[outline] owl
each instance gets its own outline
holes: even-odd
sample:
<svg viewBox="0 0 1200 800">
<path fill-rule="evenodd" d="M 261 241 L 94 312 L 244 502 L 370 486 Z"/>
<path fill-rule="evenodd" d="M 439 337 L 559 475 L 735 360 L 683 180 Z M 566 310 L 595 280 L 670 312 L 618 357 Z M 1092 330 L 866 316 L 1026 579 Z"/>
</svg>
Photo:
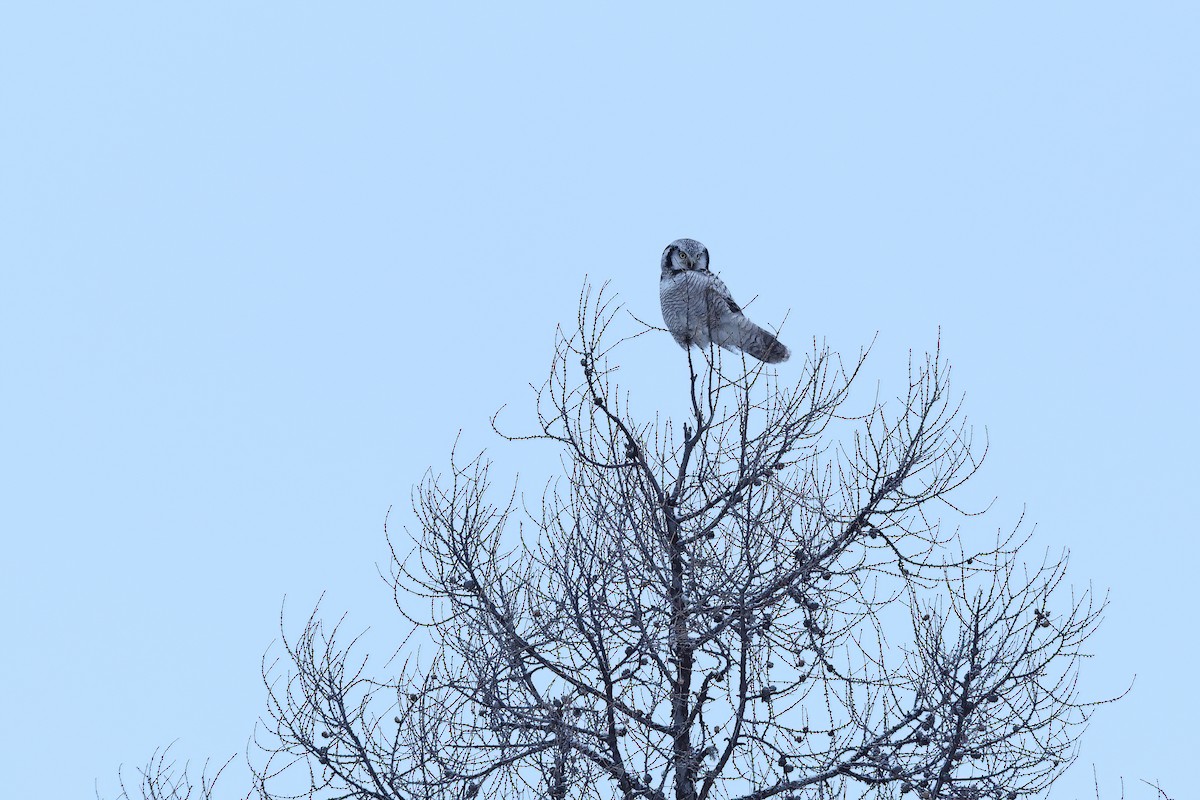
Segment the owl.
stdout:
<svg viewBox="0 0 1200 800">
<path fill-rule="evenodd" d="M 663 253 L 661 261 L 660 300 L 665 324 L 676 341 L 684 348 L 694 345 L 703 349 L 712 344 L 731 350 L 744 352 L 765 363 L 778 363 L 786 360 L 791 353 L 773 334 L 750 321 L 732 298 L 725 284 L 709 270 L 709 252 L 699 241 L 685 238 L 672 242 Z"/>
</svg>

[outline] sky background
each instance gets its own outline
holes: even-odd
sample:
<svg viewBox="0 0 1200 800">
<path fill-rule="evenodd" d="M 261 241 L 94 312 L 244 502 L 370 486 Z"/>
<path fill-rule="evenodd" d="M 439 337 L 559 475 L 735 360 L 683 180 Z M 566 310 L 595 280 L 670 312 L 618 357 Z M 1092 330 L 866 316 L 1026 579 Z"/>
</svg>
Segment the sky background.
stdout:
<svg viewBox="0 0 1200 800">
<path fill-rule="evenodd" d="M 430 465 L 443 469 L 456 434 L 535 494 L 557 463 L 553 447 L 500 443 L 487 420 L 504 403 L 515 428 L 530 419 L 529 383 L 545 379 L 556 324 L 572 322 L 583 277 L 609 282 L 633 314 L 658 322 L 658 257 L 669 240 L 688 235 L 709 245 L 713 266 L 760 323 L 787 319 L 783 339 L 802 351 L 816 338 L 849 355 L 878 337 L 862 380 L 889 389 L 904 377 L 908 350 L 941 345 L 978 432 L 986 428 L 992 451 L 972 490 L 997 504 L 963 531 L 984 541 L 1025 513 L 1038 526 L 1028 557 L 1070 547 L 1072 584 L 1110 592 L 1111 605 L 1080 684 L 1084 698 L 1131 694 L 1096 713 L 1077 764 L 1051 796 L 1091 798 L 1093 763 L 1105 798 L 1144 777 L 1182 797 L 1193 787 L 1200 699 L 1196 684 L 1195 537 L 1197 276 L 1200 250 L 1200 15 L 1195 2 L 755 5 L 583 4 L 9 3 L 0 14 L 0 605 L 3 623 L 1 765 L 7 797 L 113 795 L 117 775 L 168 742 L 196 761 L 241 752 L 264 705 L 259 662 L 284 620 L 294 631 L 317 600 L 386 644 L 401 627 L 376 568 L 387 560 L 383 516 L 406 523 L 410 488 Z M 622 384 L 650 409 L 683 411 L 683 353 L 662 333 L 629 345 Z"/>
</svg>

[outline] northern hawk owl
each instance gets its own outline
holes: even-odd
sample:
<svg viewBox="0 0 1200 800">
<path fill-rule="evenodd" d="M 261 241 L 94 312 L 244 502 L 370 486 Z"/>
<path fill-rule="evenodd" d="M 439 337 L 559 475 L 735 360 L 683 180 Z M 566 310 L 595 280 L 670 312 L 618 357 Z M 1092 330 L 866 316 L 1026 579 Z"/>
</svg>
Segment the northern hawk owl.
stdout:
<svg viewBox="0 0 1200 800">
<path fill-rule="evenodd" d="M 685 350 L 692 344 L 703 349 L 712 344 L 731 350 L 744 352 L 766 363 L 778 363 L 786 360 L 791 353 L 773 334 L 750 321 L 732 298 L 725 284 L 709 270 L 709 254 L 707 248 L 696 240 L 684 238 L 673 242 L 664 250 L 661 261 L 660 298 L 664 322 L 674 338 Z"/>
</svg>

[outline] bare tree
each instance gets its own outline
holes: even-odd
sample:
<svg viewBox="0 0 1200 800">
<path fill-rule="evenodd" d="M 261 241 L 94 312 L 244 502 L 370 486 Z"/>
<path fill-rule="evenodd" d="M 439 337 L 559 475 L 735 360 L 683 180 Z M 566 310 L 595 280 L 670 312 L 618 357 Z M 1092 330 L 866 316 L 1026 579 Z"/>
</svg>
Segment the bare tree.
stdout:
<svg viewBox="0 0 1200 800">
<path fill-rule="evenodd" d="M 687 800 L 845 797 L 1012 798 L 1045 790 L 1069 765 L 1092 705 L 1077 698 L 1076 671 L 1105 603 L 1065 586 L 1066 556 L 1046 556 L 1030 566 L 1019 557 L 1025 534 L 962 532 L 941 518 L 971 521 L 951 495 L 977 471 L 980 459 L 939 352 L 910 361 L 908 385 L 895 402 L 872 402 L 861 416 L 846 411 L 863 357 L 845 365 L 826 349 L 813 348 L 794 385 L 780 384 L 774 372 L 717 353 L 689 353 L 686 421 L 636 418 L 614 379 L 623 340 L 610 334 L 618 308 L 604 290 L 582 294 L 576 330 L 558 333 L 551 376 L 537 392 L 538 430 L 508 440 L 542 440 L 562 449 L 564 472 L 531 509 L 514 491 L 494 498 L 486 460 L 452 458 L 447 474 L 427 476 L 414 490 L 415 529 L 408 545 L 393 534 L 389 582 L 417 637 L 400 646 L 411 658 L 386 682 L 371 678 L 354 644 L 315 615 L 263 671 L 271 701 L 257 740 L 265 754 L 255 771 L 261 796 L 338 798 L 609 797 Z M 414 644 L 423 636 L 433 641 L 432 655 L 421 659 Z M 429 615 L 412 614 L 418 598 Z"/>
<path fill-rule="evenodd" d="M 116 800 L 129 800 L 138 796 L 145 800 L 211 800 L 215 796 L 214 787 L 233 758 L 229 758 L 212 772 L 210 762 L 205 762 L 197 783 L 187 763 L 180 765 L 171 753 L 173 744 L 154 751 L 144 766 L 137 769 L 138 777 L 136 784 L 131 785 L 127 783 L 123 774 L 119 774 L 120 793 Z"/>
</svg>

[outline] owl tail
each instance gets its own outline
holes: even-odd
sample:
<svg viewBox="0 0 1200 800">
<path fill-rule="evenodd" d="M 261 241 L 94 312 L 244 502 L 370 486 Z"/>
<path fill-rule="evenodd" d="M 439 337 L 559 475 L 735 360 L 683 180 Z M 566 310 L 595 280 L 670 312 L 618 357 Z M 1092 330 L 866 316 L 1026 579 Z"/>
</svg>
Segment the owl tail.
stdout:
<svg viewBox="0 0 1200 800">
<path fill-rule="evenodd" d="M 717 332 L 717 343 L 723 347 L 734 350 L 740 350 L 761 361 L 773 364 L 785 361 L 791 356 L 788 348 L 780 342 L 774 334 L 756 325 L 741 313 L 726 316 Z"/>
</svg>

